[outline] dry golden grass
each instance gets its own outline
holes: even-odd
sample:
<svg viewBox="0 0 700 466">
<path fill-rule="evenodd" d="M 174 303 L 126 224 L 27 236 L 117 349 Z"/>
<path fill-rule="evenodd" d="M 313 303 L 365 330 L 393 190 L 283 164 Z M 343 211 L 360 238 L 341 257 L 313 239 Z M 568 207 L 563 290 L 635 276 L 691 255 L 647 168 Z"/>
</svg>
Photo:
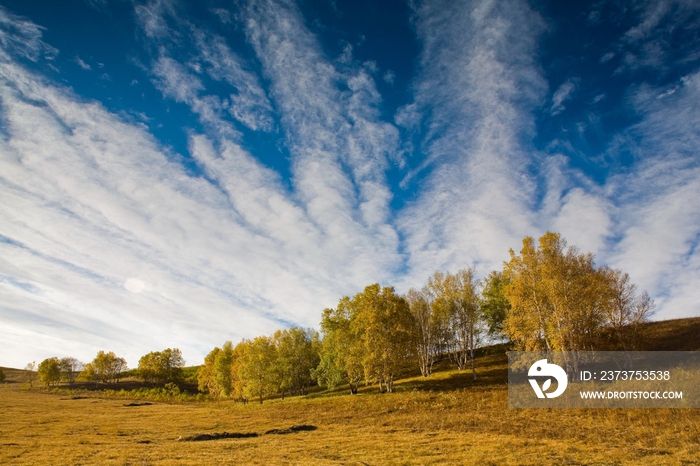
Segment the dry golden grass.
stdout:
<svg viewBox="0 0 700 466">
<path fill-rule="evenodd" d="M 318 392 L 308 397 L 266 401 L 263 406 L 224 401 L 176 404 L 155 403 L 147 406 L 126 407 L 128 400 L 103 398 L 98 391 L 81 400 L 40 390 L 26 391 L 11 383 L 0 390 L 0 464 L 103 465 L 150 465 L 295 464 L 314 465 L 337 464 L 479 464 L 658 465 L 700 464 L 700 410 L 645 409 L 587 410 L 516 410 L 507 408 L 506 361 L 504 355 L 490 355 L 478 359 L 479 382 L 472 384 L 469 373 L 443 369 L 427 380 L 419 377 L 399 381 L 393 394 L 378 394 L 376 387 L 367 387 L 357 396 L 345 395 L 342 391 Z M 315 431 L 199 442 L 177 442 L 180 436 L 220 432 L 257 432 L 288 427 L 295 424 L 310 424 L 319 428 Z"/>
</svg>

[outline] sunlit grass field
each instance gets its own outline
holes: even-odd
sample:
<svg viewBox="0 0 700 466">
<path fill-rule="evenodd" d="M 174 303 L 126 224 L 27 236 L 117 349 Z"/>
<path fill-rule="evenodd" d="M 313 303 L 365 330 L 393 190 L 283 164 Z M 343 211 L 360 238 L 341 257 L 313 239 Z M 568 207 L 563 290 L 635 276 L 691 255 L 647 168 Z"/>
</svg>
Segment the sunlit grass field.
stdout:
<svg viewBox="0 0 700 466">
<path fill-rule="evenodd" d="M 173 403 L 155 402 L 149 405 L 127 406 L 131 400 L 107 397 L 101 392 L 82 393 L 76 400 L 73 394 L 21 389 L 21 371 L 4 370 L 9 382 L 0 387 L 0 464 L 113 465 L 331 464 L 364 465 L 410 464 L 559 465 L 700 465 L 700 409 L 590 409 L 516 410 L 507 408 L 506 357 L 501 353 L 481 356 L 477 361 L 478 382 L 472 383 L 470 371 L 458 372 L 443 364 L 429 380 L 418 377 L 399 380 L 394 394 L 379 394 L 376 387 L 365 387 L 359 395 L 351 396 L 343 390 L 317 391 L 306 397 L 268 400 L 262 405 L 220 401 Z M 258 433 L 259 437 L 195 442 L 178 441 L 179 437 L 221 432 Z M 266 431 L 301 424 L 315 426 L 317 430 L 265 435 Z"/>
</svg>

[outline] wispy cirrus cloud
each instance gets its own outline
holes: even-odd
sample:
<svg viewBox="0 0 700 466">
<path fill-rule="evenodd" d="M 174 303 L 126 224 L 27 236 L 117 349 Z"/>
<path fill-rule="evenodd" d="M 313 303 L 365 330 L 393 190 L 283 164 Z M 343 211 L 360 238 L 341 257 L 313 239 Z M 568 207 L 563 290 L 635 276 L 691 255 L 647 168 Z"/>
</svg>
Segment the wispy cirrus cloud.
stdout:
<svg viewBox="0 0 700 466">
<path fill-rule="evenodd" d="M 516 245 L 525 234 L 532 234 L 535 229 L 535 219 L 532 214 L 537 183 L 529 168 L 536 160 L 526 149 L 526 142 L 535 127 L 530 111 L 544 96 L 546 86 L 533 56 L 538 35 L 543 26 L 542 20 L 522 2 L 421 2 L 416 5 L 416 29 L 423 46 L 420 76 L 416 84 L 416 102 L 421 114 L 429 116 L 423 121 L 427 132 L 423 149 L 429 159 L 422 165 L 430 171 L 419 198 L 401 214 L 400 223 L 406 241 L 412 273 L 409 280 L 415 282 L 435 270 L 454 269 L 475 263 L 482 273 L 501 266 L 500 261 L 507 257 L 508 245 Z"/>
<path fill-rule="evenodd" d="M 628 146 L 638 160 L 630 174 L 617 174 L 610 182 L 618 197 L 621 211 L 618 227 L 621 238 L 610 257 L 613 262 L 630 270 L 635 278 L 656 297 L 665 316 L 676 317 L 696 315 L 700 299 L 696 289 L 700 275 L 700 252 L 697 247 L 700 240 L 700 205 L 697 194 L 700 190 L 700 165 L 698 159 L 700 136 L 696 123 L 700 117 L 698 111 L 700 100 L 700 77 L 697 73 L 683 78 L 679 85 L 670 86 L 675 92 L 644 85 L 639 87 L 633 95 L 632 102 L 643 117 L 642 121 L 625 133 Z"/>
<path fill-rule="evenodd" d="M 168 97 L 190 106 L 204 122 L 233 137 L 238 132 L 222 118 L 222 111 L 228 112 L 233 118 L 244 126 L 253 130 L 271 131 L 273 124 L 271 104 L 255 73 L 247 69 L 242 59 L 228 46 L 223 38 L 205 30 L 180 17 L 174 1 L 156 0 L 136 7 L 135 12 L 138 23 L 144 33 L 147 47 L 153 47 L 156 51 L 151 71 L 156 78 L 156 86 Z M 226 82 L 230 87 L 229 93 L 223 96 L 208 91 L 204 81 L 203 70 L 209 79 Z M 171 56 L 176 52 L 192 55 L 189 61 L 182 63 Z"/>
<path fill-rule="evenodd" d="M 555 91 L 552 97 L 552 103 L 550 111 L 550 114 L 554 116 L 562 112 L 566 108 L 563 104 L 566 100 L 570 99 L 576 89 L 577 81 L 576 79 L 568 79 Z"/>
<path fill-rule="evenodd" d="M 292 163 L 293 183 L 297 196 L 310 219 L 334 241 L 346 242 L 346 252 L 376 271 L 371 274 L 377 280 L 388 278 L 386 271 L 398 266 L 395 250 L 399 247 L 397 234 L 388 222 L 391 193 L 386 185 L 385 172 L 389 158 L 397 147 L 398 133 L 392 125 L 380 121 L 377 107 L 381 100 L 371 76 L 362 66 L 352 65 L 338 68 L 325 58 L 315 37 L 305 26 L 299 11 L 291 1 L 250 1 L 244 15 L 248 38 L 262 64 L 265 75 L 271 82 L 271 92 L 280 111 L 288 146 L 293 156 Z M 348 91 L 340 90 L 341 83 Z"/>
</svg>

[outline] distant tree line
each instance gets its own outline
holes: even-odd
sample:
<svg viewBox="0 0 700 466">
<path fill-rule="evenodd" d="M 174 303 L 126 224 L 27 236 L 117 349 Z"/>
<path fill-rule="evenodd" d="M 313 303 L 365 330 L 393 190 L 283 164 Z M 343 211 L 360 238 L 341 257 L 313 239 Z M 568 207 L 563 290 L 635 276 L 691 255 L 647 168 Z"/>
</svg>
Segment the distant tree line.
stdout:
<svg viewBox="0 0 700 466">
<path fill-rule="evenodd" d="M 319 363 L 319 337 L 317 332 L 311 329 L 294 328 L 279 330 L 272 336 L 260 336 L 250 340 L 243 340 L 234 347 L 231 342 L 226 342 L 222 348 L 215 348 L 206 356 L 204 365 L 199 368 L 198 383 L 200 391 L 222 397 L 229 397 L 246 402 L 250 399 L 258 399 L 261 403 L 264 397 L 271 394 L 290 395 L 301 395 L 306 394 L 314 381 L 312 373 Z"/>
<path fill-rule="evenodd" d="M 393 392 L 394 380 L 417 368 L 424 377 L 431 376 L 434 364 L 441 358 L 447 358 L 461 370 L 470 369 L 476 381 L 474 362 L 477 349 L 487 342 L 510 341 L 516 349 L 554 351 L 635 349 L 639 342 L 639 324 L 647 320 L 655 306 L 645 291 L 639 292 L 626 273 L 604 266 L 596 267 L 592 254 L 581 253 L 556 233 L 546 232 L 537 243 L 530 237 L 524 238 L 520 254 L 510 250 L 510 260 L 499 270 L 478 281 L 473 267 L 453 273 L 435 272 L 420 289 L 412 288 L 404 295 L 396 295 L 394 288 L 372 284 L 353 297 L 344 296 L 335 308 L 324 309 L 320 325 L 323 338 L 313 329 L 292 328 L 233 344 L 229 341 L 209 352 L 197 374 L 198 390 L 215 396 L 245 401 L 256 399 L 261 402 L 268 395 L 305 395 L 313 384 L 333 387 L 347 383 L 351 393 L 356 394 L 361 384 L 377 384 L 380 391 Z M 97 383 L 116 382 L 127 369 L 125 359 L 100 351 L 91 363 L 83 365 L 73 358 L 49 358 L 40 363 L 38 371 L 42 382 L 48 386 L 63 381 L 73 384 L 76 377 Z M 178 348 L 143 355 L 136 372 L 145 382 L 165 384 L 181 382 L 185 362 Z"/>
<path fill-rule="evenodd" d="M 152 352 L 140 357 L 137 374 L 146 382 L 151 382 L 164 384 L 169 383 L 177 383 L 182 381 L 183 373 L 185 362 L 179 349 L 171 349 L 169 348 L 159 352 Z"/>
</svg>

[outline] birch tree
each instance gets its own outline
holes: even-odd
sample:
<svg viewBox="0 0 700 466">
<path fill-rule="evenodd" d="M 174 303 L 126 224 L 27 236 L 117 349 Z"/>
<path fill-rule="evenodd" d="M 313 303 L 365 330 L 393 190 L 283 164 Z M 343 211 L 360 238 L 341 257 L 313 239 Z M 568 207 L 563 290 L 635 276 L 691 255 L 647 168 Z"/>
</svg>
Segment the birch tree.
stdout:
<svg viewBox="0 0 700 466">
<path fill-rule="evenodd" d="M 38 374 L 41 382 L 45 384 L 47 388 L 52 385 L 57 385 L 61 380 L 60 361 L 56 356 L 42 360 L 38 366 Z"/>
<path fill-rule="evenodd" d="M 392 392 L 395 379 L 408 368 L 414 347 L 415 322 L 405 299 L 395 294 L 393 287 L 380 287 L 378 283 L 367 287 L 364 291 L 353 298 L 357 304 L 357 314 L 351 322 L 351 328 L 355 329 L 355 334 L 359 335 L 362 343 L 362 364 L 366 380 L 370 382 L 377 382 L 381 392 L 383 385 L 387 392 Z"/>
<path fill-rule="evenodd" d="M 276 367 L 279 389 L 282 394 L 286 391 L 300 395 L 307 394 L 312 382 L 312 371 L 319 365 L 319 340 L 318 333 L 311 329 L 304 329 L 293 327 L 292 328 L 275 332 L 273 339 L 277 354 Z"/>
<path fill-rule="evenodd" d="M 61 358 L 59 363 L 60 367 L 61 375 L 62 379 L 69 383 L 69 386 L 73 386 L 74 383 L 78 375 L 83 368 L 83 363 L 75 358 L 71 357 L 65 357 Z"/>
<path fill-rule="evenodd" d="M 566 241 L 557 233 L 548 232 L 540 238 L 537 248 L 532 237 L 525 237 L 520 255 L 510 251 L 511 260 L 505 264 L 504 273 L 509 282 L 504 288 L 504 294 L 512 305 L 504 324 L 504 332 L 523 350 L 553 350 L 566 351 L 603 349 L 607 343 L 603 340 L 605 333 L 611 330 L 618 338 L 618 345 L 626 345 L 624 332 L 647 318 L 653 309 L 654 304 L 645 292 L 638 296 L 627 274 L 606 267 L 596 268 L 592 255 L 580 253 L 575 247 L 567 245 Z"/>
<path fill-rule="evenodd" d="M 274 393 L 275 385 L 275 374 L 274 367 L 277 358 L 275 346 L 271 338 L 266 336 L 259 336 L 251 341 L 239 370 L 239 375 L 246 383 L 244 390 L 247 399 L 257 397 L 262 405 L 264 396 Z"/>
<path fill-rule="evenodd" d="M 433 295 L 426 286 L 421 291 L 411 288 L 407 293 L 405 298 L 408 304 L 415 323 L 415 336 L 414 341 L 415 347 L 415 351 L 422 376 L 427 377 L 432 373 L 432 368 L 438 354 L 439 323 L 434 313 L 433 304 Z"/>
<path fill-rule="evenodd" d="M 324 309 L 321 324 L 321 329 L 323 336 L 320 346 L 320 362 L 314 373 L 319 384 L 332 388 L 342 383 L 348 383 L 351 394 L 357 394 L 360 382 L 363 380 L 364 374 L 362 363 L 362 344 L 360 336 L 363 330 L 351 325 L 351 321 L 357 313 L 357 303 L 346 296 L 339 301 L 337 308 L 330 308 Z"/>
</svg>

